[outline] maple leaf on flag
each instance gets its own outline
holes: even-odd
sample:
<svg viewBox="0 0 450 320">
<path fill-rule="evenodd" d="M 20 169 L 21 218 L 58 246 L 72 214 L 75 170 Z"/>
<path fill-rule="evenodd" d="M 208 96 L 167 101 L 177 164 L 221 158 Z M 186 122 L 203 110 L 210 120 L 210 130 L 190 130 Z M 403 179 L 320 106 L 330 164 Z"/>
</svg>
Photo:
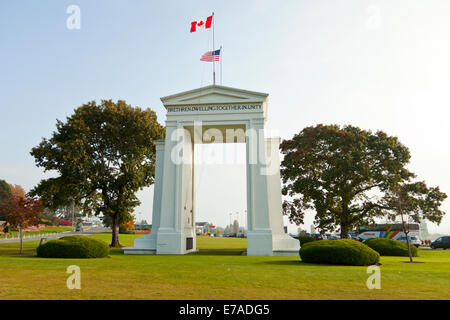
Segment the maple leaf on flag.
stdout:
<svg viewBox="0 0 450 320">
<path fill-rule="evenodd" d="M 211 15 L 204 20 L 196 21 L 191 22 L 191 27 L 190 31 L 191 33 L 201 29 L 207 29 L 211 28 L 213 16 Z"/>
</svg>

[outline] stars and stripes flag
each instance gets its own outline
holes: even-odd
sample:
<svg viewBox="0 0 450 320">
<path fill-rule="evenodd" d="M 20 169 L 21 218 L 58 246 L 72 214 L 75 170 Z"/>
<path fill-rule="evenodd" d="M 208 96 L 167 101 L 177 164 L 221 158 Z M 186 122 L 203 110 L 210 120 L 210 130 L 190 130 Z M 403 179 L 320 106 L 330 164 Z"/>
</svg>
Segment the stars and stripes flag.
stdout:
<svg viewBox="0 0 450 320">
<path fill-rule="evenodd" d="M 211 28 L 212 23 L 213 15 L 212 15 L 203 20 L 195 21 L 191 22 L 191 27 L 190 31 L 191 33 L 201 29 L 207 29 Z"/>
<path fill-rule="evenodd" d="M 213 51 L 209 51 L 202 55 L 202 56 L 200 59 L 200 61 L 204 61 L 208 62 L 219 61 L 220 55 L 220 53 L 221 49 L 220 49 Z"/>
</svg>

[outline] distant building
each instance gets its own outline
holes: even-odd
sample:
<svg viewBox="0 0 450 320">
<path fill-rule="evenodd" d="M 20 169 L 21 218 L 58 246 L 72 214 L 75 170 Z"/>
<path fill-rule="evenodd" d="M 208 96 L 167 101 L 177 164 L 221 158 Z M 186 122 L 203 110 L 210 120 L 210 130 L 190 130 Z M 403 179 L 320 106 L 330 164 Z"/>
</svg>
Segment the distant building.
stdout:
<svg viewBox="0 0 450 320">
<path fill-rule="evenodd" d="M 419 225 L 420 238 L 423 240 L 429 240 L 429 236 L 430 236 L 428 231 L 427 224 L 425 220 L 422 220 Z"/>
<path fill-rule="evenodd" d="M 205 233 L 206 225 L 209 223 L 205 222 L 197 222 L 196 224 L 195 222 L 195 226 L 196 234 L 199 235 L 203 234 Z"/>
<path fill-rule="evenodd" d="M 199 235 L 215 235 L 217 232 L 216 226 L 211 223 L 203 222 L 196 222 L 195 225 L 196 234 Z"/>
</svg>

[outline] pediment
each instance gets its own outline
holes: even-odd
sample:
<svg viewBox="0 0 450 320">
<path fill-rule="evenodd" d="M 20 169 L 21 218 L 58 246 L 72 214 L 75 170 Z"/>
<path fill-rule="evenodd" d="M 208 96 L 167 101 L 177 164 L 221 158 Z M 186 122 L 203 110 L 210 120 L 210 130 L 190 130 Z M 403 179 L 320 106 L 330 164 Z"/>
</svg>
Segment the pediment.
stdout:
<svg viewBox="0 0 450 320">
<path fill-rule="evenodd" d="M 165 107 L 184 105 L 215 104 L 244 103 L 265 103 L 267 100 L 268 94 L 221 86 L 215 85 L 208 86 L 160 98 Z"/>
</svg>

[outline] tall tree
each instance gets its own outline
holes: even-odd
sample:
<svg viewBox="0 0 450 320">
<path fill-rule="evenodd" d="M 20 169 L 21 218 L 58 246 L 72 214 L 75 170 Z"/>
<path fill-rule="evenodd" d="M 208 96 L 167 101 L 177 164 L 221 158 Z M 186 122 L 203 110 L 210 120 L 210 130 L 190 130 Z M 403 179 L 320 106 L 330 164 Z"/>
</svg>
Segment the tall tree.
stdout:
<svg viewBox="0 0 450 320">
<path fill-rule="evenodd" d="M 48 171 L 57 171 L 60 176 L 43 180 L 29 194 L 39 196 L 46 206 L 55 209 L 62 206 L 69 206 L 73 202 L 83 210 L 84 214 L 94 213 L 111 216 L 113 228 L 111 246 L 120 248 L 119 237 L 119 227 L 121 223 L 129 221 L 133 210 L 140 203 L 136 196 L 138 190 L 153 184 L 154 180 L 156 151 L 154 141 L 165 136 L 165 128 L 157 122 L 156 113 L 149 109 L 144 110 L 133 107 L 120 100 L 116 103 L 110 100 L 102 100 L 100 104 L 92 101 L 76 109 L 74 114 L 64 123 L 58 120 L 55 131 L 49 140 L 45 139 L 30 152 L 35 158 L 36 164 Z"/>
<path fill-rule="evenodd" d="M 12 193 L 10 188 L 8 184 L 5 180 L 0 180 L 0 206 L 4 204 L 12 197 Z M 6 219 L 6 215 L 2 210 L 0 207 L 0 221 L 5 221 Z"/>
<path fill-rule="evenodd" d="M 280 148 L 284 158 L 281 164 L 281 174 L 284 185 L 282 192 L 290 198 L 283 202 L 284 213 L 288 215 L 291 222 L 299 224 L 303 223 L 304 215 L 307 209 L 316 209 L 315 224 L 320 230 L 333 231 L 340 225 L 341 238 L 347 238 L 350 230 L 355 227 L 374 223 L 376 217 L 380 217 L 386 214 L 383 210 L 381 198 L 385 191 L 403 181 L 407 181 L 415 175 L 405 168 L 410 158 L 409 150 L 394 137 L 389 136 L 380 130 L 375 133 L 351 126 L 340 127 L 336 125 L 318 125 L 304 129 L 298 134 L 294 135 L 293 139 L 283 141 Z"/>
</svg>

